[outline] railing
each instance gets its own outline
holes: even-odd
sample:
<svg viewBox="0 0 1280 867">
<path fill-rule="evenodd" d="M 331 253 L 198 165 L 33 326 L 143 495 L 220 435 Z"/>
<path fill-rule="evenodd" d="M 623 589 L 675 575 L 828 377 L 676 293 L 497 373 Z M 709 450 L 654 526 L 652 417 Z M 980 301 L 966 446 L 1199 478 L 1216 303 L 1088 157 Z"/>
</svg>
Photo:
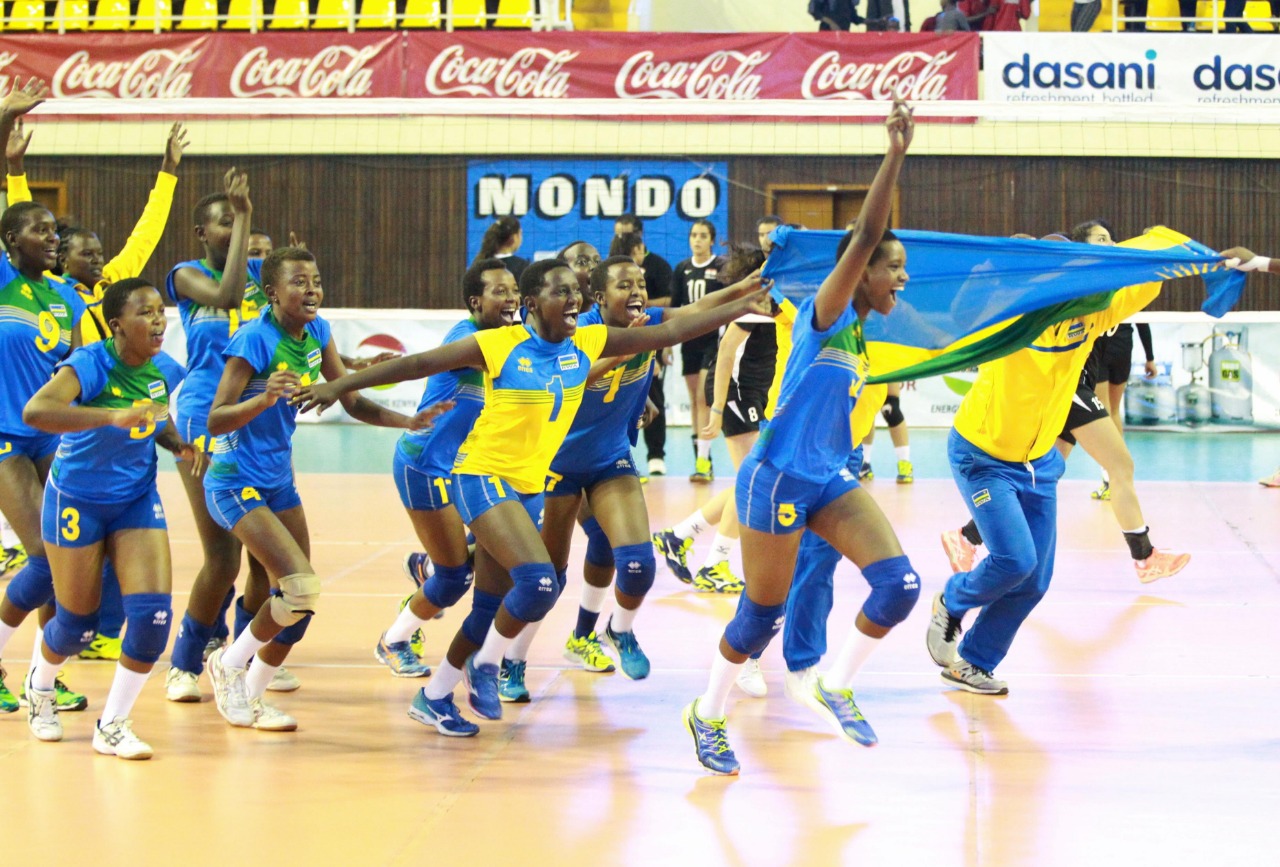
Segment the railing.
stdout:
<svg viewBox="0 0 1280 867">
<path fill-rule="evenodd" d="M 1222 15 L 1218 2 L 1210 2 L 1211 15 L 1207 17 L 1155 16 L 1148 15 L 1130 16 L 1120 14 L 1120 9 L 1127 4 L 1120 0 L 1111 0 L 1111 33 L 1123 32 L 1127 23 L 1176 23 L 1180 25 L 1207 23 L 1211 25 L 1210 30 L 1205 32 L 1220 33 L 1222 25 L 1240 24 L 1269 23 L 1280 30 L 1280 18 L 1266 18 L 1238 16 L 1228 17 Z"/>
</svg>

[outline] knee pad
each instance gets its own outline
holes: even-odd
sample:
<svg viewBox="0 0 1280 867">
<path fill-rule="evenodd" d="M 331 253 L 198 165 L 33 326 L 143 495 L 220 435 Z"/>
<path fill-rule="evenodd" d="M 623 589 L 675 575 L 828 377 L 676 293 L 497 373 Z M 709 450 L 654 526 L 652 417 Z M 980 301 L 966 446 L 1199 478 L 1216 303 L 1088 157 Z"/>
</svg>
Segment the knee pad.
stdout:
<svg viewBox="0 0 1280 867">
<path fill-rule="evenodd" d="M 44 643 L 57 654 L 67 657 L 74 657 L 90 645 L 96 635 L 99 619 L 96 611 L 87 615 L 73 614 L 57 604 L 55 617 L 44 627 Z"/>
<path fill-rule="evenodd" d="M 122 648 L 122 653 L 139 662 L 153 664 L 158 661 L 168 642 L 172 617 L 172 596 L 164 593 L 125 594 L 123 604 L 127 625 Z"/>
<path fill-rule="evenodd" d="M 502 597 L 478 589 L 473 592 L 472 609 L 464 620 L 461 628 L 464 636 L 472 643 L 478 646 L 482 646 L 502 601 Z"/>
<path fill-rule="evenodd" d="M 51 570 L 47 558 L 32 556 L 24 567 L 13 577 L 5 591 L 9 601 L 17 607 L 28 612 L 36 610 L 53 599 L 53 584 Z"/>
<path fill-rule="evenodd" d="M 656 565 L 652 543 L 634 545 L 622 546 L 613 549 L 612 553 L 617 566 L 616 586 L 619 591 L 627 596 L 644 597 L 654 584 Z"/>
<path fill-rule="evenodd" d="M 871 594 L 863 605 L 862 612 L 872 622 L 884 627 L 893 627 L 905 620 L 920 596 L 920 581 L 906 556 L 898 556 L 870 564 L 862 570 L 864 577 L 871 586 Z"/>
<path fill-rule="evenodd" d="M 600 567 L 610 567 L 615 565 L 615 556 L 607 537 L 596 518 L 592 517 L 582 525 L 588 540 L 585 558 L 587 562 Z"/>
<path fill-rule="evenodd" d="M 296 623 L 284 629 L 274 637 L 273 642 L 283 645 L 291 646 L 300 642 L 304 636 L 312 619 L 311 615 L 306 615 Z"/>
<path fill-rule="evenodd" d="M 270 613 L 275 622 L 284 627 L 292 626 L 306 616 L 315 613 L 318 606 L 321 587 L 321 582 L 317 575 L 307 573 L 297 573 L 279 579 L 279 595 L 273 594 L 270 601 Z"/>
<path fill-rule="evenodd" d="M 888 427 L 893 428 L 898 426 L 904 422 L 905 418 L 900 408 L 900 397 L 891 395 L 886 398 L 884 405 L 881 407 L 881 412 L 887 423 Z"/>
<path fill-rule="evenodd" d="M 435 607 L 443 609 L 453 606 L 463 597 L 473 582 L 473 570 L 465 563 L 460 566 L 443 566 L 436 564 L 434 573 L 423 584 L 422 591 L 425 598 Z"/>
<path fill-rule="evenodd" d="M 199 623 L 188 612 L 182 619 L 171 657 L 173 666 L 183 671 L 199 674 L 203 671 L 203 653 L 208 642 L 215 634 L 216 626 Z"/>
<path fill-rule="evenodd" d="M 743 594 L 736 614 L 725 630 L 724 636 L 728 644 L 737 652 L 748 655 L 754 655 L 764 650 L 772 638 L 782 627 L 785 620 L 785 605 L 765 606 L 758 605 Z"/>
<path fill-rule="evenodd" d="M 557 597 L 563 592 L 567 585 L 567 569 L 557 569 L 555 573 L 556 581 L 558 586 Z"/>
<path fill-rule="evenodd" d="M 234 585 L 228 589 L 222 604 L 218 615 L 214 625 L 214 636 L 224 639 L 228 638 L 228 631 L 226 623 L 226 617 L 236 597 Z"/>
<path fill-rule="evenodd" d="M 115 638 L 119 637 L 127 616 L 122 603 L 122 593 L 117 575 L 111 560 L 104 560 L 99 609 L 99 634 Z"/>
<path fill-rule="evenodd" d="M 249 625 L 255 615 L 254 613 L 247 610 L 244 603 L 244 596 L 235 597 L 234 603 L 235 609 L 233 631 L 233 640 L 238 638 Z"/>
<path fill-rule="evenodd" d="M 514 585 L 505 597 L 504 604 L 510 614 L 516 619 L 525 623 L 539 623 L 553 607 L 560 594 L 561 589 L 560 578 L 551 563 L 524 563 L 510 570 Z"/>
</svg>

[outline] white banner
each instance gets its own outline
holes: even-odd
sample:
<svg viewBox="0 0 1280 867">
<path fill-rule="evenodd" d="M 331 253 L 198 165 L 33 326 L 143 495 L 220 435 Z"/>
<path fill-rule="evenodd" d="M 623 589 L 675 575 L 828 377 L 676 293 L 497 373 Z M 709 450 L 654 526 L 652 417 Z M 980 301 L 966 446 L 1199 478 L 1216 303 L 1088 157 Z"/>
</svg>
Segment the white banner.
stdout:
<svg viewBox="0 0 1280 867">
<path fill-rule="evenodd" d="M 1280 68 L 1277 64 L 1274 35 L 1199 35 L 1139 33 L 1096 34 L 1019 32 L 984 34 L 984 97 L 985 101 L 1023 103 L 1076 103 L 1104 105 L 1139 103 L 1172 104 L 1194 103 L 1240 105 L 1280 106 Z"/>
</svg>

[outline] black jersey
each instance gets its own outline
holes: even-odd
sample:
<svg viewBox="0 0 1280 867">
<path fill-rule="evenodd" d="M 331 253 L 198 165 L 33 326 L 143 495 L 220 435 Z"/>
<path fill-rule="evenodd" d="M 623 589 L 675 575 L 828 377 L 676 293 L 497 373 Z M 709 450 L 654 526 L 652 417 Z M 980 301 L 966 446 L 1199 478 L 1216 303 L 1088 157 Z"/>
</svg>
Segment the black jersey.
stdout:
<svg viewBox="0 0 1280 867">
<path fill-rule="evenodd" d="M 778 349 L 775 323 L 769 322 L 745 322 L 737 321 L 729 327 L 741 327 L 749 333 L 734 366 L 732 377 L 741 390 L 769 390 L 774 377 Z M 717 357 L 713 355 L 708 374 L 708 381 L 713 380 Z"/>
<path fill-rule="evenodd" d="M 701 266 L 695 266 L 690 258 L 679 263 L 674 270 L 671 283 L 671 307 L 675 308 L 689 305 L 698 302 L 707 294 L 725 288 L 718 275 L 727 263 L 726 258 L 718 256 Z M 709 354 L 713 352 L 719 337 L 714 331 L 683 343 L 685 350 L 698 350 Z"/>
</svg>

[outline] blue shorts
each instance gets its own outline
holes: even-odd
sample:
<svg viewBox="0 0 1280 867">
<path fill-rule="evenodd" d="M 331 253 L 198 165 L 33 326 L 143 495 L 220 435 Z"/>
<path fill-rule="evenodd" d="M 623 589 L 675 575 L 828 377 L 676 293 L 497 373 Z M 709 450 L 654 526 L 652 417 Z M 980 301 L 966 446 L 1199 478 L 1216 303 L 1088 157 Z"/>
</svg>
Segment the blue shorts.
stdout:
<svg viewBox="0 0 1280 867">
<path fill-rule="evenodd" d="M 577 495 L 606 480 L 621 476 L 639 476 L 631 456 L 628 454 L 611 460 L 601 468 L 587 472 L 571 472 L 557 473 L 553 470 L 548 473 L 545 494 L 550 497 Z"/>
<path fill-rule="evenodd" d="M 154 485 L 141 495 L 127 502 L 105 504 L 87 501 L 62 492 L 50 481 L 46 485 L 43 499 L 41 525 L 43 542 L 48 545 L 69 548 L 77 548 L 97 544 L 115 532 L 132 529 L 167 529 L 164 511 L 157 491 Z"/>
<path fill-rule="evenodd" d="M 856 473 L 845 466 L 825 482 L 815 483 L 787 475 L 768 462 L 751 454 L 743 462 L 738 471 L 735 492 L 739 521 L 753 530 L 778 535 L 786 535 L 804 529 L 810 516 L 849 491 L 860 488 Z"/>
<path fill-rule="evenodd" d="M 453 475 L 437 476 L 429 474 L 418 468 L 397 449 L 393 461 L 393 473 L 394 481 L 404 507 L 409 510 L 436 511 L 454 505 L 452 495 Z"/>
<path fill-rule="evenodd" d="M 295 485 L 291 483 L 273 488 L 258 488 L 250 486 L 226 490 L 213 490 L 206 488 L 205 495 L 206 505 L 213 520 L 222 528 L 229 531 L 254 509 L 264 507 L 277 514 L 302 505 Z"/>
<path fill-rule="evenodd" d="M 208 455 L 212 453 L 214 436 L 209 433 L 207 427 L 207 415 L 192 418 L 180 416 L 175 420 L 175 427 L 181 440 L 192 445 Z M 178 457 L 177 461 L 181 463 L 183 459 Z"/>
<path fill-rule="evenodd" d="M 492 476 L 454 473 L 453 478 L 453 491 L 456 497 L 455 505 L 464 523 L 469 524 L 500 503 L 512 501 L 518 502 L 523 506 L 536 527 L 540 530 L 542 526 L 544 499 L 544 493 L 526 494 L 518 492 L 507 482 Z"/>
<path fill-rule="evenodd" d="M 57 451 L 60 440 L 60 435 L 40 433 L 29 435 L 20 435 L 4 433 L 0 433 L 0 463 L 15 456 L 24 456 L 35 462 L 47 457 Z"/>
</svg>

